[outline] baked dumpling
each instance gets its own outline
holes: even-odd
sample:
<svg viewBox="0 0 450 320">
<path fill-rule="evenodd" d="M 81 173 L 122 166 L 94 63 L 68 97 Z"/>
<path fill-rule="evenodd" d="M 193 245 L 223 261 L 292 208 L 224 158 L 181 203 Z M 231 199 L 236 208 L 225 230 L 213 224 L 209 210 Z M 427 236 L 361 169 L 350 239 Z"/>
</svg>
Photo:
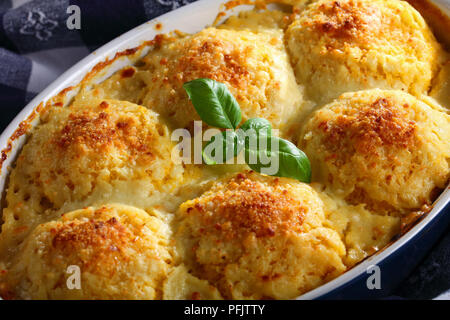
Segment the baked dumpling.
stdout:
<svg viewBox="0 0 450 320">
<path fill-rule="evenodd" d="M 142 210 L 124 205 L 112 204 L 96 208 L 90 207 L 65 214 L 59 219 L 39 225 L 26 239 L 3 279 L 3 295 L 24 299 L 162 299 L 162 285 L 173 263 L 172 253 L 169 245 L 170 229 L 157 215 L 152 216 Z M 77 276 L 70 267 L 79 269 L 80 280 L 70 279 L 71 275 Z"/>
<path fill-rule="evenodd" d="M 326 103 L 346 92 L 372 88 L 405 90 L 415 95 L 426 93 L 443 57 L 443 52 L 426 23 L 417 11 L 404 1 L 378 0 L 318 0 L 307 6 L 287 30 L 286 38 L 295 73 L 299 83 L 305 86 L 307 96 L 320 104 Z"/>
<path fill-rule="evenodd" d="M 275 29 L 270 32 L 253 32 L 246 30 L 241 31 L 211 28 L 207 28 L 197 34 L 175 38 L 168 38 L 161 41 L 161 45 L 141 60 L 146 64 L 140 68 L 149 71 L 149 78 L 147 82 L 147 93 L 144 97 L 143 104 L 155 110 L 172 121 L 175 127 L 190 127 L 193 121 L 200 119 L 182 86 L 186 82 L 199 78 L 208 78 L 225 83 L 240 105 L 242 112 L 243 120 L 253 117 L 263 117 L 270 121 L 274 128 L 282 130 L 288 125 L 291 119 L 295 119 L 301 110 L 302 94 L 296 83 L 283 42 L 283 35 L 282 30 Z"/>
<path fill-rule="evenodd" d="M 225 299 L 260 299 L 264 298 L 287 299 L 293 298 L 335 277 L 344 271 L 345 267 L 341 259 L 345 254 L 345 248 L 336 232 L 323 226 L 325 219 L 321 201 L 313 189 L 307 185 L 293 180 L 263 176 L 253 172 L 243 172 L 216 182 L 211 188 L 198 198 L 186 202 L 181 205 L 179 212 L 180 223 L 176 232 L 177 247 L 184 261 L 198 278 L 204 279 L 217 286 Z"/>
<path fill-rule="evenodd" d="M 61 213 L 91 205 L 113 202 L 119 202 L 146 208 L 161 200 L 163 193 L 170 194 L 183 179 L 183 168 L 181 164 L 172 160 L 172 152 L 175 145 L 170 139 L 169 131 L 157 114 L 144 107 L 125 102 L 112 100 L 91 100 L 90 103 L 71 107 L 55 107 L 42 117 L 42 123 L 36 129 L 18 157 L 15 167 L 12 171 L 6 198 L 7 205 L 3 212 L 3 223 L 0 238 L 0 254 L 5 253 L 6 248 L 14 248 L 37 224 L 47 221 Z"/>
<path fill-rule="evenodd" d="M 450 176 L 449 162 L 450 158 L 450 116 L 401 91 L 387 91 L 375 89 L 344 94 L 333 102 L 316 111 L 306 124 L 300 136 L 299 144 L 311 160 L 313 180 L 322 183 L 336 194 L 346 199 L 351 203 L 364 203 L 370 208 L 380 213 L 393 212 L 399 213 L 419 209 L 425 204 L 431 204 L 440 189 L 445 188 Z"/>
</svg>

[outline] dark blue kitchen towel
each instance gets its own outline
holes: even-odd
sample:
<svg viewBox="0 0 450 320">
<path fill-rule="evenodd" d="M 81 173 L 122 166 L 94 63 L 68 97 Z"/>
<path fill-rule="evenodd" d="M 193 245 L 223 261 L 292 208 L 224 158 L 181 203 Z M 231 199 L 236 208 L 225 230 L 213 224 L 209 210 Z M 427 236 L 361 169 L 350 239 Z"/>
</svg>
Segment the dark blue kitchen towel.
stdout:
<svg viewBox="0 0 450 320">
<path fill-rule="evenodd" d="M 12 119 L 23 107 L 26 103 L 64 71 L 89 53 L 105 43 L 136 26 L 155 17 L 196 0 L 30 0 L 0 0 L 0 133 Z M 392 295 L 408 298 L 450 298 L 450 231 L 447 234 L 413 273 Z M 71 5 L 77 5 L 81 10 L 81 30 L 69 30 L 66 25 L 69 14 L 67 10 Z"/>
</svg>

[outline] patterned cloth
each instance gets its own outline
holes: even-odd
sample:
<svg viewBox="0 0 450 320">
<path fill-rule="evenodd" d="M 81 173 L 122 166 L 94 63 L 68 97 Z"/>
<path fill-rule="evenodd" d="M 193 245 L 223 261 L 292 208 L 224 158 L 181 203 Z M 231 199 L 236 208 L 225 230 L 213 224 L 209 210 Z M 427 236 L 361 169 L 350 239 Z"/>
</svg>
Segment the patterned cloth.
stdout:
<svg viewBox="0 0 450 320">
<path fill-rule="evenodd" d="M 17 113 L 38 93 L 64 71 L 81 59 L 100 46 L 132 28 L 164 13 L 196 0 L 29 0 L 0 0 L 0 133 Z M 437 296 L 450 298 L 450 293 L 444 294 L 450 287 L 450 231 L 441 241 L 415 272 L 396 291 L 394 295 L 409 298 L 432 298 Z M 68 30 L 66 23 L 70 14 L 66 11 L 70 5 L 77 5 L 81 10 L 81 30 Z"/>
</svg>

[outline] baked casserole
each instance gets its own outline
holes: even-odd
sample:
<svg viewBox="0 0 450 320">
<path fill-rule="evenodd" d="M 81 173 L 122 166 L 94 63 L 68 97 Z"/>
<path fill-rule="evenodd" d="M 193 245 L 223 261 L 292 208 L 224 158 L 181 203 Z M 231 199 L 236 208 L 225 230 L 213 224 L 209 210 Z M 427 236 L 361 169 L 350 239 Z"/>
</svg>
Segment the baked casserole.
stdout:
<svg viewBox="0 0 450 320">
<path fill-rule="evenodd" d="M 254 10 L 241 12 L 195 34 L 176 32 L 159 36 L 144 45 L 149 50 L 143 56 L 99 83 L 81 82 L 77 93 L 66 106 L 57 96 L 40 111 L 38 125 L 32 129 L 10 172 L 3 208 L 0 238 L 0 296 L 9 299 L 293 299 L 335 278 L 389 244 L 429 210 L 450 179 L 450 55 L 436 38 L 424 19 L 408 2 L 395 0 L 284 0 L 278 9 L 267 9 L 259 0 Z M 267 119 L 282 138 L 288 140 L 305 152 L 311 162 L 312 182 L 306 183 L 293 179 L 266 175 L 251 170 L 244 164 L 205 165 L 182 162 L 173 152 L 177 143 L 170 138 L 175 129 L 184 128 L 192 132 L 194 122 L 201 120 L 182 85 L 202 77 L 225 84 L 240 105 L 243 122 L 254 117 Z M 67 285 L 71 265 L 79 267 L 82 287 L 74 289 Z"/>
</svg>

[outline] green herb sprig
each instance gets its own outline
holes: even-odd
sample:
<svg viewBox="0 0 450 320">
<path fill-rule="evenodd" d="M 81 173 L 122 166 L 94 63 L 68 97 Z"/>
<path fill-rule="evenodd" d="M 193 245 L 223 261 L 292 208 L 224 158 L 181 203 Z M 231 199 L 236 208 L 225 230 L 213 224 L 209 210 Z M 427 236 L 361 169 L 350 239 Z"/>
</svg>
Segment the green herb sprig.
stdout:
<svg viewBox="0 0 450 320">
<path fill-rule="evenodd" d="M 202 121 L 211 126 L 226 130 L 214 136 L 203 148 L 203 161 L 210 166 L 217 163 L 210 155 L 214 144 L 219 143 L 223 146 L 222 159 L 223 163 L 233 157 L 237 157 L 244 149 L 246 162 L 252 170 L 264 173 L 269 166 L 266 159 L 274 159 L 270 157 L 278 157 L 278 170 L 270 175 L 297 179 L 303 182 L 309 183 L 311 179 L 311 169 L 310 162 L 306 155 L 291 142 L 272 135 L 272 127 L 270 122 L 262 118 L 250 118 L 238 128 L 241 121 L 241 110 L 238 103 L 225 84 L 206 78 L 201 78 L 185 83 L 183 86 L 186 91 Z M 273 151 L 272 146 L 278 146 Z"/>
</svg>

